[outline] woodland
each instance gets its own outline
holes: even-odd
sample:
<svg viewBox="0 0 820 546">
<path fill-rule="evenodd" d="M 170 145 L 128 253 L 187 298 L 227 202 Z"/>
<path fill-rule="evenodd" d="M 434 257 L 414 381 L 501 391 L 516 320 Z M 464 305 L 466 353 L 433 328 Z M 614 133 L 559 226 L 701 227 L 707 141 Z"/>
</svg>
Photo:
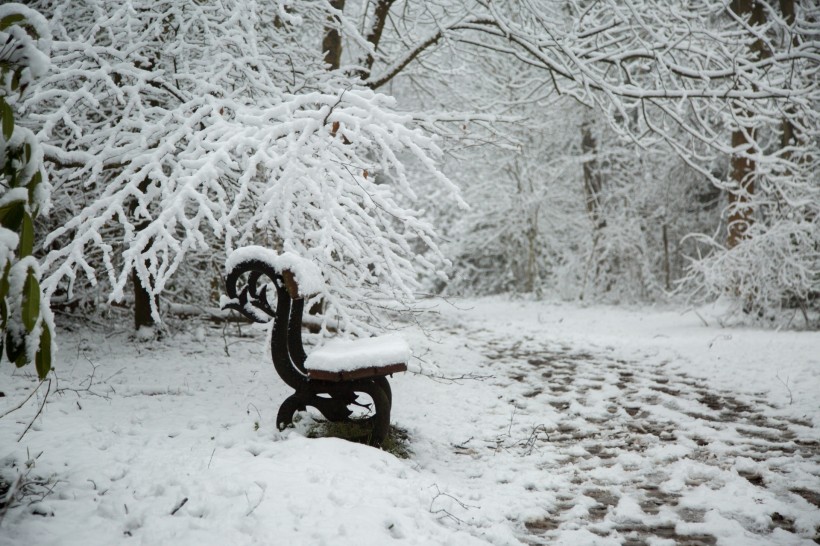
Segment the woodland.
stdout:
<svg viewBox="0 0 820 546">
<path fill-rule="evenodd" d="M 0 543 L 66 546 L 96 544 L 382 544 L 714 546 L 820 543 L 819 343 L 820 295 L 820 4 L 807 0 L 0 0 Z M 249 251 L 316 271 L 305 307 L 303 336 L 312 355 L 331 338 L 363 338 L 397 329 L 410 358 L 382 396 L 394 449 L 377 449 L 328 435 L 316 413 L 295 404 L 290 427 L 278 427 L 276 408 L 290 393 L 271 365 L 271 330 L 242 322 L 226 292 L 226 267 Z M 367 417 L 370 408 L 352 395 L 347 402 Z"/>
<path fill-rule="evenodd" d="M 661 1 L 657 0 L 405 2 L 394 0 L 47 1 L 2 5 L 0 22 L 4 173 L 2 205 L 3 323 L 6 358 L 19 364 L 37 360 L 43 377 L 55 342 L 53 312 L 89 317 L 115 307 L 133 309 L 136 328 L 160 326 L 172 313 L 217 313 L 226 252 L 251 242 L 313 259 L 326 276 L 327 288 L 315 301 L 321 319 L 353 334 L 367 332 L 382 312 L 408 310 L 421 295 L 512 294 L 614 304 L 674 300 L 683 306 L 724 297 L 735 319 L 815 328 L 820 289 L 818 6 L 809 0 Z"/>
</svg>

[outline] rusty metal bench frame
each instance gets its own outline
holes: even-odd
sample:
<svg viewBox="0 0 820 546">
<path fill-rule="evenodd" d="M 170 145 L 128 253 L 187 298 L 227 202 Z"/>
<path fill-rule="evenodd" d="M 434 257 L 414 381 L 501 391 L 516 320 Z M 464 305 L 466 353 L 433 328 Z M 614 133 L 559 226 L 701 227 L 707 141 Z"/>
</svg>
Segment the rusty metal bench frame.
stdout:
<svg viewBox="0 0 820 546">
<path fill-rule="evenodd" d="M 373 414 L 364 421 L 366 436 L 357 439 L 379 447 L 388 434 L 392 401 L 392 392 L 386 376 L 406 370 L 406 363 L 357 369 L 347 372 L 332 372 L 308 371 L 305 367 L 306 355 L 302 340 L 302 317 L 305 300 L 292 273 L 288 270 L 278 271 L 261 260 L 249 259 L 236 264 L 228 273 L 226 281 L 226 292 L 231 301 L 223 307 L 236 310 L 252 321 L 262 323 L 274 320 L 271 338 L 271 350 L 274 367 L 284 382 L 295 390 L 280 406 L 277 416 L 277 427 L 281 430 L 292 424 L 295 413 L 309 406 L 318 410 L 329 422 L 351 421 L 352 406 L 369 406 L 358 402 L 359 393 L 367 395 L 372 401 L 370 409 Z M 268 287 L 271 282 L 275 286 L 277 298 L 275 309 L 268 300 Z M 247 281 L 241 281 L 244 274 L 248 274 Z M 270 280 L 263 283 L 265 277 Z"/>
</svg>

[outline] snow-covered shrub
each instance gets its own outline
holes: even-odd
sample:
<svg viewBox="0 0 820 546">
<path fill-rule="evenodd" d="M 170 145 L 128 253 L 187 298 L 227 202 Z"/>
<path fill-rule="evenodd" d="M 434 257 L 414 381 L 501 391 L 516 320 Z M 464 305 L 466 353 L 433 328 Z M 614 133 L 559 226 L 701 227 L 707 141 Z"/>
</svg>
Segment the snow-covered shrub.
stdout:
<svg viewBox="0 0 820 546">
<path fill-rule="evenodd" d="M 721 247 L 710 237 L 698 237 L 709 251 L 703 258 L 691 262 L 689 274 L 685 279 L 694 301 L 729 295 L 736 303 L 731 312 L 742 311 L 754 317 L 773 319 L 780 310 L 800 308 L 809 326 L 816 318 L 816 314 L 820 309 L 820 218 L 816 215 L 810 218 L 781 219 L 768 226 L 759 221 L 752 225 L 748 237 L 732 248 Z"/>
<path fill-rule="evenodd" d="M 2 185 L 0 196 L 0 336 L 0 352 L 19 367 L 34 361 L 39 378 L 45 378 L 51 367 L 54 325 L 47 299 L 40 290 L 41 268 L 35 256 L 35 218 L 49 209 L 49 187 L 42 168 L 42 149 L 31 130 L 16 122 L 14 110 L 28 87 L 46 72 L 48 65 L 48 29 L 44 18 L 37 12 L 19 4 L 0 5 L 0 112 L 0 164 Z"/>
</svg>

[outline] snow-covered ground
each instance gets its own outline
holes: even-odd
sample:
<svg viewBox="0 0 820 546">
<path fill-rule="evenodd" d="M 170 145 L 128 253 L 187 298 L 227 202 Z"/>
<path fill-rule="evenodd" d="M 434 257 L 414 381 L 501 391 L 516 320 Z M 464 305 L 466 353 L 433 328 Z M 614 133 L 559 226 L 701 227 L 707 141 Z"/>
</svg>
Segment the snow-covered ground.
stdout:
<svg viewBox="0 0 820 546">
<path fill-rule="evenodd" d="M 393 378 L 393 423 L 409 432 L 410 459 L 400 459 L 380 450 L 331 438 L 306 439 L 304 422 L 280 434 L 273 425 L 278 406 L 289 393 L 269 363 L 263 330 L 242 329 L 249 337 L 236 337 L 234 328 L 205 328 L 150 344 L 130 340 L 125 330 L 61 332 L 56 374 L 42 412 L 19 442 L 41 405 L 48 384 L 19 409 L 0 419 L 0 467 L 7 477 L 19 472 L 30 495 L 6 512 L 0 524 L 0 545 L 224 544 L 444 544 L 807 545 L 820 541 L 820 333 L 721 328 L 709 315 L 650 309 L 621 309 L 484 299 L 455 302 L 426 324 L 404 329 L 415 354 L 411 372 Z M 36 385 L 30 371 L 0 368 L 0 416 L 20 404 Z"/>
</svg>

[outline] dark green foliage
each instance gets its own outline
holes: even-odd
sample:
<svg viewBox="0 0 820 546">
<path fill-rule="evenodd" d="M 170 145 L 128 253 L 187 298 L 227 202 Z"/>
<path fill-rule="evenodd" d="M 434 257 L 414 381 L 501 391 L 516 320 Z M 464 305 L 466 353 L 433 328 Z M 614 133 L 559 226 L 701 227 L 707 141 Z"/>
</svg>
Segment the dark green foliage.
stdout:
<svg viewBox="0 0 820 546">
<path fill-rule="evenodd" d="M 22 74 L 26 67 L 25 57 L 11 57 L 13 52 L 24 46 L 16 43 L 13 33 L 6 41 L 6 46 L 0 50 L 0 148 L 0 200 L 5 201 L 0 207 L 0 229 L 18 234 L 16 247 L 7 246 L 13 240 L 7 236 L 0 243 L 5 246 L 0 251 L 2 276 L 0 280 L 0 354 L 19 367 L 29 363 L 32 353 L 38 375 L 43 380 L 51 369 L 52 343 L 52 323 L 43 316 L 43 299 L 36 262 L 31 262 L 35 247 L 35 231 L 34 220 L 41 206 L 38 188 L 43 182 L 40 165 L 32 164 L 35 156 L 31 147 L 37 145 L 31 133 L 17 127 L 13 109 L 10 103 L 16 95 L 22 95 L 25 86 L 21 85 Z M 23 26 L 31 38 L 37 37 L 23 14 L 15 13 L 0 19 L 0 32 L 14 25 Z M 12 76 L 9 83 L 6 77 L 10 72 Z M 26 188 L 24 193 L 19 192 L 19 188 Z M 14 277 L 18 282 L 9 282 Z M 7 194 L 17 190 L 12 196 Z"/>
</svg>

